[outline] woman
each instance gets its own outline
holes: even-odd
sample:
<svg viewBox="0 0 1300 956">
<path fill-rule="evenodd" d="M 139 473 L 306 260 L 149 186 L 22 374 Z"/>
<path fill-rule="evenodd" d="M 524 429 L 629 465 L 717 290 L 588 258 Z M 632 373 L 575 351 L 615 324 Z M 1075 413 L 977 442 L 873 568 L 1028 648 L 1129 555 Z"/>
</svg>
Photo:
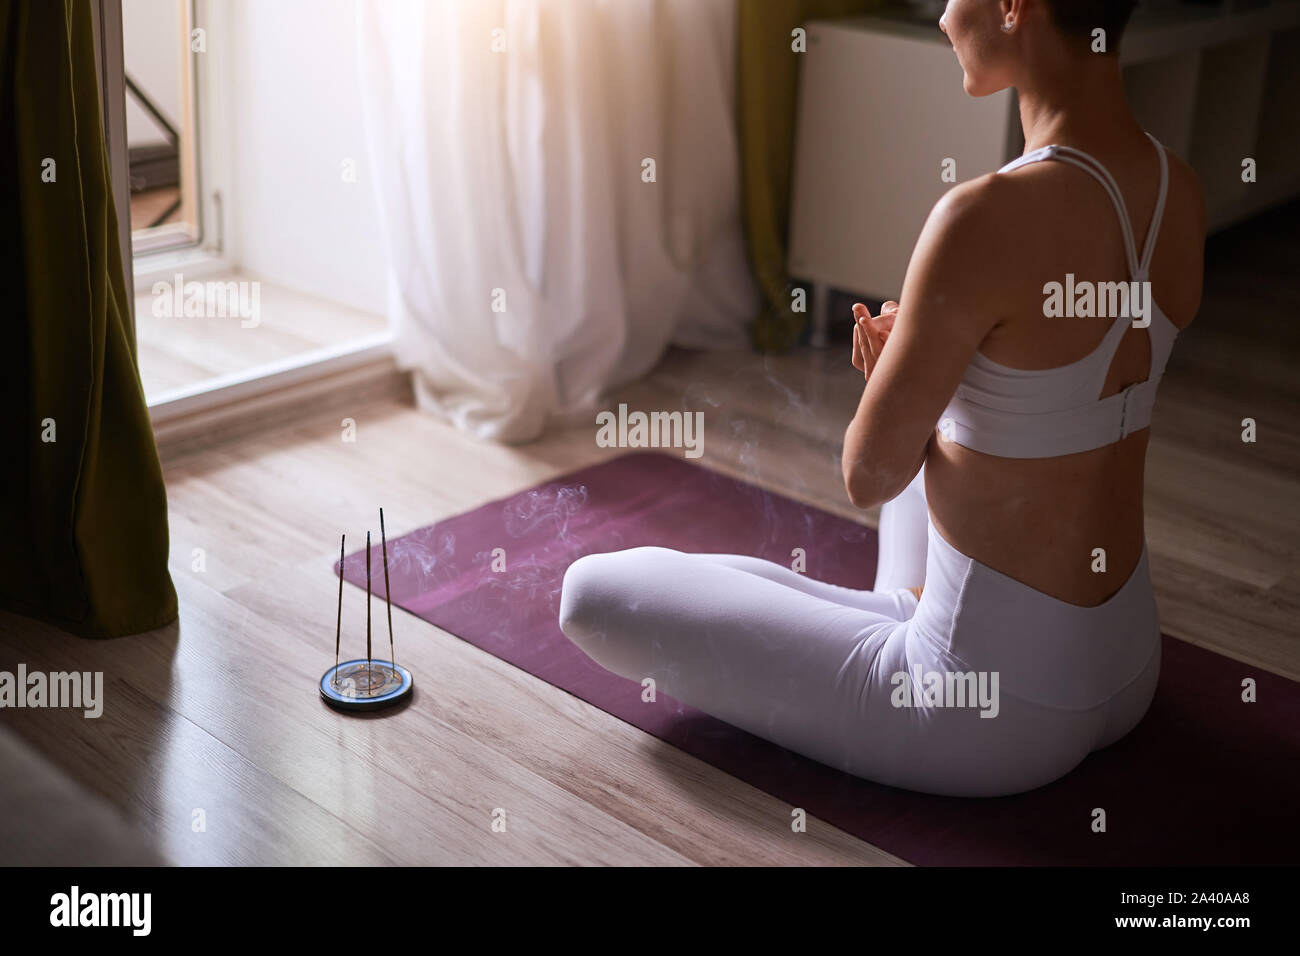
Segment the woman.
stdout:
<svg viewBox="0 0 1300 956">
<path fill-rule="evenodd" d="M 1200 300 L 1205 213 L 1194 173 L 1143 131 L 1125 101 L 1116 48 L 1133 0 L 951 0 L 939 24 L 953 44 L 970 95 L 1017 89 L 1026 154 L 997 172 L 952 188 L 932 211 L 914 251 L 900 298 L 874 317 L 855 305 L 854 363 L 867 378 L 859 406 L 845 436 L 843 467 L 849 498 L 862 509 L 881 503 L 879 572 L 872 592 L 837 588 L 758 559 L 645 548 L 580 558 L 565 573 L 561 628 L 597 662 L 633 680 L 653 677 L 663 692 L 779 744 L 864 778 L 925 792 L 973 796 L 1016 793 L 1049 783 L 1133 729 L 1149 707 L 1160 667 L 1160 639 L 1143 532 L 1143 469 L 1153 395 L 1177 331 L 1191 322 Z M 1051 289 L 1093 290 L 1106 316 L 1069 315 Z M 1070 297 L 1064 306 L 1087 314 L 1086 300 Z M 1135 293 L 1124 308 L 1118 283 Z"/>
</svg>

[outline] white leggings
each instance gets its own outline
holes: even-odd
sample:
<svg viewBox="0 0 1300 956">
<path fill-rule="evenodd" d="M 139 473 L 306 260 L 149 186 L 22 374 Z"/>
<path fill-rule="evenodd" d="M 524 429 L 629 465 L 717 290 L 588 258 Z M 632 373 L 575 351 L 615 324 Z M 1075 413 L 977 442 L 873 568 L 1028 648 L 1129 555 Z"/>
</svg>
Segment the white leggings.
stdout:
<svg viewBox="0 0 1300 956">
<path fill-rule="evenodd" d="M 636 682 L 653 677 L 657 691 L 803 755 L 858 776 L 898 787 L 945 795 L 989 796 L 1024 792 L 1065 775 L 1090 753 L 1125 736 L 1144 716 L 1154 692 L 1160 665 L 1160 638 L 1145 549 L 1133 575 L 1110 600 L 1092 609 L 1070 605 L 1028 587 L 958 552 L 937 533 L 929 519 L 922 472 L 907 490 L 882 508 L 876 590 L 854 590 L 812 580 L 782 565 L 743 555 L 685 553 L 654 546 L 580 557 L 565 571 L 559 624 L 566 635 L 602 666 Z M 920 602 L 905 588 L 925 584 Z"/>
</svg>

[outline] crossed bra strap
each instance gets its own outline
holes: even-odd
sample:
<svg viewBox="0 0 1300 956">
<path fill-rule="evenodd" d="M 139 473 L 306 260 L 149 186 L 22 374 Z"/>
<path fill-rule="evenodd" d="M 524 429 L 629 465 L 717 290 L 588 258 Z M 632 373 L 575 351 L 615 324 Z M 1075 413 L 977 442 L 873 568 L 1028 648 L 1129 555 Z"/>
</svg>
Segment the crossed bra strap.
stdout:
<svg viewBox="0 0 1300 956">
<path fill-rule="evenodd" d="M 1164 147 L 1148 132 L 1148 137 L 1156 147 L 1160 165 L 1160 177 L 1157 201 L 1147 233 L 1141 258 L 1137 255 L 1135 238 L 1129 213 L 1117 183 L 1107 168 L 1089 153 L 1068 146 L 1049 145 L 1026 154 L 1005 165 L 999 172 L 1007 172 L 1037 161 L 1057 159 L 1083 169 L 1097 179 L 1110 197 L 1120 220 L 1130 277 L 1134 281 L 1142 281 L 1147 277 L 1152 259 L 1167 196 L 1168 178 L 1168 162 Z"/>
</svg>

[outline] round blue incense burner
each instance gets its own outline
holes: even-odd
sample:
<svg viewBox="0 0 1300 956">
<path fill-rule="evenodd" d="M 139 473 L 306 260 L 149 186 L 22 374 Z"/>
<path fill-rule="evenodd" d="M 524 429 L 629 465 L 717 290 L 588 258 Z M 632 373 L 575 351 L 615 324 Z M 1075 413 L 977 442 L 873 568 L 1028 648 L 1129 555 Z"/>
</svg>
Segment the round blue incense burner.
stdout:
<svg viewBox="0 0 1300 956">
<path fill-rule="evenodd" d="M 409 697 L 413 689 L 413 677 L 407 669 L 389 661 L 377 659 L 358 659 L 344 662 L 327 670 L 320 680 L 319 688 L 322 699 L 331 706 L 341 710 L 352 711 L 374 710 L 393 705 Z"/>
</svg>

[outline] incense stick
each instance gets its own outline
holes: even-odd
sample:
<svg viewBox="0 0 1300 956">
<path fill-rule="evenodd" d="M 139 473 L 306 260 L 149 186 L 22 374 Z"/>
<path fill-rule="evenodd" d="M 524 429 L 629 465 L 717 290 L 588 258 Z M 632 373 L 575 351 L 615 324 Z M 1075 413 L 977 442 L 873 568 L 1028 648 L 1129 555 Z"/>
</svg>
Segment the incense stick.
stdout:
<svg viewBox="0 0 1300 956">
<path fill-rule="evenodd" d="M 388 565 L 386 549 L 386 533 L 382 506 L 379 510 L 381 525 L 381 545 L 383 557 L 383 565 L 388 626 L 390 637 L 390 661 L 395 672 L 396 668 L 391 609 L 391 603 Z"/>
<path fill-rule="evenodd" d="M 371 682 L 371 610 L 370 606 L 371 592 L 371 561 L 370 557 L 371 543 L 371 533 L 367 530 L 366 565 L 367 593 L 367 621 L 367 629 L 366 633 L 367 641 L 367 681 Z"/>
<path fill-rule="evenodd" d="M 336 625 L 336 663 L 332 683 L 337 686 L 341 632 L 341 606 L 344 576 L 345 542 L 346 537 L 344 533 L 341 538 L 339 578 L 338 607 L 338 613 Z"/>
</svg>

